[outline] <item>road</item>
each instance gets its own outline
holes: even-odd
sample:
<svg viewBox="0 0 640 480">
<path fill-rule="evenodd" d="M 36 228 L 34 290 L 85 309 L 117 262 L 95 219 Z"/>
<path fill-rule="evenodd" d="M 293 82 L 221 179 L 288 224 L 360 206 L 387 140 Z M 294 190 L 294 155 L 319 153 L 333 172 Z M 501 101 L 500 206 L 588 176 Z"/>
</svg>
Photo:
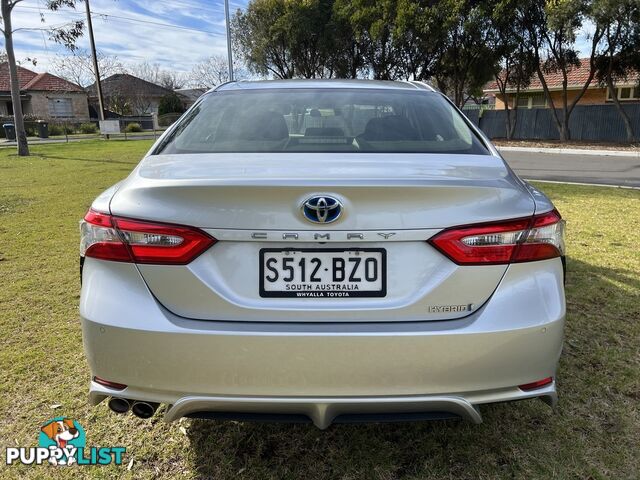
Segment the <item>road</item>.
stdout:
<svg viewBox="0 0 640 480">
<path fill-rule="evenodd" d="M 555 153 L 538 153 L 522 151 L 501 151 L 502 155 L 508 163 L 520 177 L 527 179 L 560 181 L 565 182 L 591 183 L 633 187 L 640 187 L 640 156 L 608 156 Z"/>
<path fill-rule="evenodd" d="M 502 155 L 509 164 L 522 178 L 536 180 L 545 180 L 565 182 L 588 183 L 632 187 L 640 188 L 640 154 L 635 156 L 589 155 L 562 153 L 545 153 L 526 151 L 509 151 L 501 150 Z M 128 139 L 133 140 L 154 139 L 152 134 L 127 134 Z M 31 143 L 63 143 L 66 139 L 48 139 Z M 8 142 L 4 141 L 0 146 L 15 146 L 15 142 Z M 74 138 L 70 137 L 68 141 L 82 141 L 86 138 Z"/>
</svg>

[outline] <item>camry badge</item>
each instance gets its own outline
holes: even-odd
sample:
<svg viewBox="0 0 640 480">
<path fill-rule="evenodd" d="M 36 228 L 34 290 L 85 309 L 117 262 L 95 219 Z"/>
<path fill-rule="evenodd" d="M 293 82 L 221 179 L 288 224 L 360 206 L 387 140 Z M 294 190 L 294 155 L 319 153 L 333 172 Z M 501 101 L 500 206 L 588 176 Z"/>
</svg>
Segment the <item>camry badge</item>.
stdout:
<svg viewBox="0 0 640 480">
<path fill-rule="evenodd" d="M 303 204 L 302 211 L 306 219 L 314 223 L 331 223 L 338 219 L 342 213 L 342 205 L 340 201 L 334 197 L 324 195 L 319 195 L 308 198 Z"/>
</svg>

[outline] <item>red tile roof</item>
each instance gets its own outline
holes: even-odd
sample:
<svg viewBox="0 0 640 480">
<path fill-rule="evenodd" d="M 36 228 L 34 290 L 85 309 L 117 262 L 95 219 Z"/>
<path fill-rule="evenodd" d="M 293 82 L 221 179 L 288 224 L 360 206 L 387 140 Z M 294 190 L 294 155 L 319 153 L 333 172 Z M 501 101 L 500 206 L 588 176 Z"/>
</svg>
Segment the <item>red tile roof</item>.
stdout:
<svg viewBox="0 0 640 480">
<path fill-rule="evenodd" d="M 81 87 L 49 73 L 37 73 L 18 65 L 18 78 L 21 91 L 31 90 L 36 91 L 78 92 L 84 91 Z M 9 67 L 7 62 L 0 63 L 0 91 L 10 91 Z"/>
<path fill-rule="evenodd" d="M 590 71 L 589 59 L 580 59 L 580 66 L 568 69 L 567 81 L 568 79 L 568 88 L 582 88 L 588 79 Z M 544 73 L 545 80 L 549 89 L 554 89 L 561 88 L 563 79 L 561 71 Z M 540 90 L 544 89 L 536 72 L 532 78 L 529 86 L 525 90 Z M 498 91 L 498 86 L 495 80 L 485 84 L 484 91 Z M 640 74 L 634 74 L 628 80 L 629 83 L 636 83 L 640 78 Z M 597 86 L 593 80 L 590 86 L 594 87 Z"/>
<path fill-rule="evenodd" d="M 10 91 L 10 83 L 8 62 L 0 63 L 0 91 Z M 18 73 L 19 84 L 21 88 L 33 79 L 38 74 L 25 68 L 19 66 L 17 67 Z"/>
</svg>

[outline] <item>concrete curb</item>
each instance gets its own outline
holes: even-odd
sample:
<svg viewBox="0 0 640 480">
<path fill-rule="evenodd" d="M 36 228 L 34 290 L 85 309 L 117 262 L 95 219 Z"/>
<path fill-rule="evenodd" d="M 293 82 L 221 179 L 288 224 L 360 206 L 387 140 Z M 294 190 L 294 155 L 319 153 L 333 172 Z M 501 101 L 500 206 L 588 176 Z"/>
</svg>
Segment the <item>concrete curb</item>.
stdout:
<svg viewBox="0 0 640 480">
<path fill-rule="evenodd" d="M 640 148 L 636 151 L 598 150 L 583 149 L 561 148 L 513 147 L 503 146 L 495 146 L 500 151 L 523 152 L 536 153 L 559 154 L 606 156 L 640 157 Z"/>
<path fill-rule="evenodd" d="M 562 184 L 573 185 L 586 186 L 601 187 L 612 188 L 625 189 L 640 190 L 640 186 L 618 185 L 614 184 L 594 183 L 579 182 L 567 181 L 545 180 L 539 179 L 525 178 L 524 180 L 528 182 L 550 183 L 553 184 Z"/>
</svg>

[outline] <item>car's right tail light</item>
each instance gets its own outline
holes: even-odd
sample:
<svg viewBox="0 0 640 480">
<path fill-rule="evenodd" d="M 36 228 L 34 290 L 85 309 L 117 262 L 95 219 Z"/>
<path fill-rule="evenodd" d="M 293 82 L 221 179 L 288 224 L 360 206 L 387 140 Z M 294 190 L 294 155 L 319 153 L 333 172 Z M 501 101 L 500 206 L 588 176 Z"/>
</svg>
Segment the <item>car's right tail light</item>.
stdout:
<svg viewBox="0 0 640 480">
<path fill-rule="evenodd" d="M 81 223 L 81 241 L 80 250 L 81 256 L 121 262 L 130 262 L 142 264 L 186 265 L 214 244 L 216 240 L 205 232 L 193 227 L 159 223 L 116 217 L 90 209 Z"/>
<path fill-rule="evenodd" d="M 542 260 L 564 256 L 564 222 L 556 209 L 549 212 L 528 218 L 455 227 L 443 230 L 430 239 L 429 243 L 457 264 L 466 265 L 504 264 Z"/>
</svg>

